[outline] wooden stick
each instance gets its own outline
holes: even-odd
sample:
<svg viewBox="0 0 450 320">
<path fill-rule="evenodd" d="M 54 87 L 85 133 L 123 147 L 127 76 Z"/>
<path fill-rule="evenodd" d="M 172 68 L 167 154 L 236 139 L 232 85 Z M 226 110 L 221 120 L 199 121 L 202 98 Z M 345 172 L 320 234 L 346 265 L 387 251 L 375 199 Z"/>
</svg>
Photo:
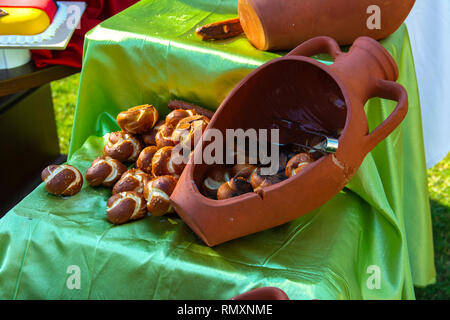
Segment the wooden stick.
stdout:
<svg viewBox="0 0 450 320">
<path fill-rule="evenodd" d="M 216 22 L 199 27 L 196 30 L 196 34 L 203 40 L 220 40 L 229 38 L 234 37 L 244 32 L 243 31 L 239 18 Z"/>
<path fill-rule="evenodd" d="M 169 109 L 173 110 L 180 109 L 188 110 L 191 109 L 195 110 L 196 112 L 209 118 L 210 120 L 213 116 L 214 114 L 215 113 L 211 111 L 201 107 L 192 103 L 187 102 L 179 100 L 171 100 L 168 105 Z"/>
</svg>

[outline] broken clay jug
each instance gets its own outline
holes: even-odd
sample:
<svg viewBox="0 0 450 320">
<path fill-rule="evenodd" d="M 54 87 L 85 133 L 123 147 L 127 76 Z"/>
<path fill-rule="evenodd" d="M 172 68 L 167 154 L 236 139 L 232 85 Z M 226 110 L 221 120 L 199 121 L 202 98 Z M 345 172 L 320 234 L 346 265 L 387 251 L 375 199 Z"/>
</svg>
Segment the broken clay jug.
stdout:
<svg viewBox="0 0 450 320">
<path fill-rule="evenodd" d="M 213 200 L 202 195 L 199 189 L 209 167 L 206 163 L 195 164 L 192 160 L 187 164 L 171 197 L 172 202 L 178 214 L 207 245 L 212 246 L 286 223 L 316 209 L 342 190 L 358 169 L 366 155 L 400 125 L 407 112 L 408 104 L 407 94 L 404 88 L 395 82 L 398 77 L 398 69 L 394 60 L 381 44 L 369 37 L 358 38 L 347 53 L 343 53 L 335 40 L 327 37 L 317 37 L 302 44 L 283 57 L 269 61 L 246 76 L 229 94 L 215 113 L 207 129 L 216 128 L 225 135 L 225 129 L 274 129 L 274 119 L 288 119 L 312 130 L 329 134 L 340 130 L 339 145 L 336 153 L 325 155 L 294 176 L 277 184 L 263 188 L 260 193 L 251 192 L 227 200 Z M 370 133 L 364 109 L 365 102 L 373 96 L 398 101 L 397 105 L 389 117 Z M 295 143 L 304 144 L 310 138 L 306 132 L 293 135 L 287 128 L 279 127 L 280 143 Z M 309 57 L 320 53 L 327 53 L 334 58 L 335 63 L 329 66 Z M 211 142 L 203 139 L 194 148 L 194 157 L 200 155 Z"/>
<path fill-rule="evenodd" d="M 415 0 L 397 0 L 393 1 L 383 0 L 287 0 L 280 1 L 267 0 L 239 0 L 238 7 L 239 19 L 246 36 L 255 47 L 261 50 L 288 50 L 305 41 L 317 36 L 328 36 L 333 38 L 341 45 L 349 45 L 361 36 L 368 36 L 378 40 L 386 37 L 395 32 L 405 20 L 414 5 Z"/>
</svg>

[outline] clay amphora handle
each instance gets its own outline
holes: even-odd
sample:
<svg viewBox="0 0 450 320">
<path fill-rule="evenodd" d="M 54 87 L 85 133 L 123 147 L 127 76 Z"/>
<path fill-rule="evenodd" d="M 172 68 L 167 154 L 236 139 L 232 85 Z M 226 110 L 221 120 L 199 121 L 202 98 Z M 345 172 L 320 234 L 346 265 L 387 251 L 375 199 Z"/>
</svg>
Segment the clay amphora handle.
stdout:
<svg viewBox="0 0 450 320">
<path fill-rule="evenodd" d="M 325 36 L 320 36 L 322 37 L 317 37 L 309 40 L 301 44 L 287 54 L 288 57 L 293 55 L 300 56 L 305 56 L 309 57 L 315 55 L 323 53 L 328 53 L 335 60 L 342 52 L 337 42 L 333 39 Z"/>
<path fill-rule="evenodd" d="M 407 93 L 403 86 L 393 81 L 380 79 L 373 77 L 369 80 L 374 82 L 374 87 L 371 91 L 367 100 L 370 98 L 377 97 L 397 101 L 398 103 L 396 107 L 389 117 L 372 132 L 363 138 L 366 153 L 370 152 L 374 147 L 391 134 L 394 129 L 399 126 L 406 115 L 408 108 L 408 100 Z M 295 55 L 298 56 L 311 56 L 323 53 L 327 53 L 335 60 L 343 53 L 335 40 L 329 37 L 323 36 L 314 38 L 303 43 L 287 54 L 287 56 Z M 386 72 L 396 80 L 398 76 L 398 71 L 395 66 L 390 69 L 386 67 L 390 72 Z M 363 37 L 356 40 L 355 45 L 358 41 L 363 42 L 375 43 L 375 40 Z M 358 45 L 354 46 L 353 50 L 358 50 Z M 341 75 L 349 72 L 341 70 Z M 391 66 L 387 62 L 386 66 Z M 372 51 L 373 55 L 376 52 Z"/>
<path fill-rule="evenodd" d="M 401 85 L 393 81 L 377 79 L 373 94 L 372 92 L 371 98 L 376 97 L 392 100 L 398 102 L 396 107 L 386 120 L 384 120 L 381 124 L 365 137 L 365 144 L 366 152 L 370 152 L 373 148 L 388 136 L 398 127 L 407 114 L 408 108 L 408 97 L 405 88 Z"/>
</svg>

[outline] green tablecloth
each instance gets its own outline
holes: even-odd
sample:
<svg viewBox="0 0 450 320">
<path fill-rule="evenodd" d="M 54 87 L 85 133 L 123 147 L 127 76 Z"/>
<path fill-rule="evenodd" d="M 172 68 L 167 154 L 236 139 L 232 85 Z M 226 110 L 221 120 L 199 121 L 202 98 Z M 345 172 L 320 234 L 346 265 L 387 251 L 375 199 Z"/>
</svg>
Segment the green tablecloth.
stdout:
<svg viewBox="0 0 450 320">
<path fill-rule="evenodd" d="M 92 188 L 85 185 L 80 193 L 70 198 L 60 198 L 47 194 L 42 184 L 0 221 L 0 298 L 104 299 L 227 299 L 255 287 L 274 286 L 282 289 L 293 299 L 414 299 L 413 285 L 425 286 L 435 280 L 432 240 L 418 91 L 407 30 L 403 25 L 395 34 L 382 42 L 399 64 L 401 82 L 409 92 L 410 110 L 401 127 L 369 154 L 354 178 L 343 191 L 317 210 L 288 224 L 212 248 L 205 246 L 179 218 L 151 217 L 121 226 L 112 226 L 106 220 L 105 211 L 109 190 Z M 194 28 L 203 24 L 236 16 L 236 1 L 200 0 L 161 0 L 157 1 L 143 1 L 96 27 L 87 36 L 79 96 L 68 162 L 84 172 L 101 151 L 104 142 L 101 135 L 117 128 L 114 120 L 118 111 L 143 103 L 155 104 L 163 116 L 167 111 L 167 102 L 172 98 L 180 98 L 216 109 L 226 95 L 249 71 L 280 54 L 256 51 L 243 36 L 221 42 L 202 42 L 193 35 Z M 394 102 L 372 99 L 366 106 L 370 127 L 374 128 L 393 110 Z M 67 283 L 73 281 L 72 266 L 80 270 L 80 288 L 70 289 Z"/>
</svg>

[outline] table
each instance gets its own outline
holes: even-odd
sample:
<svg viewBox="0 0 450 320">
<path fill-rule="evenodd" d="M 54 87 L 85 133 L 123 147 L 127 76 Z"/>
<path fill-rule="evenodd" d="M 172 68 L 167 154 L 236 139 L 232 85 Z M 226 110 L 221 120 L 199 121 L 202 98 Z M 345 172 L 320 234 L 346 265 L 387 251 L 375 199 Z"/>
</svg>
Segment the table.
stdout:
<svg viewBox="0 0 450 320">
<path fill-rule="evenodd" d="M 2 216 L 40 183 L 40 172 L 50 163 L 61 163 L 66 160 L 66 156 L 60 154 L 56 125 L 54 115 L 52 98 L 49 82 L 59 79 L 79 71 L 79 69 L 62 66 L 53 66 L 41 69 L 36 68 L 31 62 L 25 65 L 12 69 L 0 70 L 0 135 L 5 138 L 0 140 L 0 149 L 7 150 L 6 155 L 0 159 L 1 168 L 8 168 L 8 170 L 1 170 L 0 179 L 5 183 L 0 194 L 0 217 Z"/>
<path fill-rule="evenodd" d="M 14 94 L 21 91 L 25 91 L 30 89 L 44 85 L 52 81 L 58 80 L 78 72 L 80 71 L 80 69 L 61 65 L 55 65 L 43 68 L 36 68 L 33 63 L 30 62 L 22 66 L 11 69 L 0 70 L 0 97 Z"/>
<path fill-rule="evenodd" d="M 293 222 L 212 248 L 205 246 L 181 220 L 175 217 L 151 217 L 121 226 L 110 226 L 105 217 L 106 201 L 110 195 L 110 190 L 84 185 L 81 193 L 69 198 L 60 198 L 47 194 L 42 184 L 0 221 L 0 265 L 0 298 L 105 299 L 227 299 L 256 287 L 273 286 L 283 289 L 291 299 L 414 299 L 413 285 L 425 286 L 435 281 L 430 213 L 427 195 L 426 172 L 418 91 L 407 30 L 403 25 L 395 34 L 382 42 L 399 64 L 400 74 L 399 82 L 408 89 L 410 110 L 401 127 L 369 154 L 357 173 L 344 190 L 320 208 Z M 153 103 L 163 116 L 168 112 L 167 103 L 172 98 L 184 99 L 212 109 L 217 108 L 228 92 L 249 72 L 261 64 L 282 54 L 256 51 L 243 36 L 219 42 L 202 42 L 192 34 L 196 26 L 236 16 L 236 1 L 202 1 L 168 0 L 164 1 L 142 1 L 99 25 L 87 35 L 80 89 L 68 162 L 84 172 L 101 152 L 104 142 L 102 135 L 118 128 L 114 120 L 118 111 L 143 103 Z M 393 109 L 396 103 L 373 98 L 366 107 L 370 128 L 375 128 Z M 68 284 L 75 271 L 78 277 L 79 288 Z"/>
</svg>

